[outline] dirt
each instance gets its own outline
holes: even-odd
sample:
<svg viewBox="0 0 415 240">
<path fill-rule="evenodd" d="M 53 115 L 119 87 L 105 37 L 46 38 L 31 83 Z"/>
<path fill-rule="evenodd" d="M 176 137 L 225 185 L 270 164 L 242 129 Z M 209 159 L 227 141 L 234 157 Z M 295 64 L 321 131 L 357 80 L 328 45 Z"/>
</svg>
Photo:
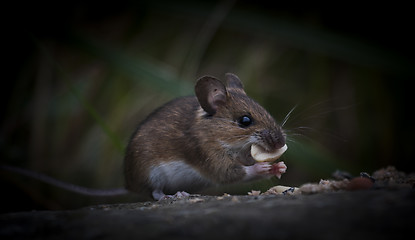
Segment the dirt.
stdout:
<svg viewBox="0 0 415 240">
<path fill-rule="evenodd" d="M 169 199 L 157 202 L 146 202 L 123 204 L 100 205 L 67 211 L 41 211 L 0 214 L 0 239 L 163 239 L 223 239 L 227 238 L 238 239 L 390 239 L 403 238 L 412 233 L 415 205 L 415 189 L 412 181 L 401 182 L 378 178 L 377 184 L 367 189 L 327 191 L 327 187 L 312 194 L 280 194 L 258 195 L 257 191 L 254 195 L 234 196 L 229 195 L 219 196 L 193 196 L 182 199 Z M 327 184 L 323 182 L 315 185 Z"/>
</svg>

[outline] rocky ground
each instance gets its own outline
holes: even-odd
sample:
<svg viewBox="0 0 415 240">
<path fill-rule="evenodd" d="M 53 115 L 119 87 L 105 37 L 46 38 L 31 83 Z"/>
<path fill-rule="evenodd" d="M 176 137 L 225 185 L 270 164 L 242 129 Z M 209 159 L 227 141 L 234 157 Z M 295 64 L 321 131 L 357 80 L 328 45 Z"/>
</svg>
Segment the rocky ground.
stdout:
<svg viewBox="0 0 415 240">
<path fill-rule="evenodd" d="M 193 196 L 181 199 L 169 199 L 157 202 L 147 202 L 123 204 L 102 205 L 67 211 L 41 211 L 0 214 L 0 239 L 164 239 L 224 239 L 229 238 L 238 239 L 398 239 L 413 235 L 413 223 L 415 211 L 415 193 L 413 175 L 406 175 L 393 169 L 383 169 L 384 174 L 375 178 L 376 174 L 366 177 L 375 183 L 369 186 L 359 178 L 356 189 L 350 187 L 352 180 L 346 179 L 306 185 L 294 192 L 260 194 L 256 192 L 243 196 Z"/>
</svg>

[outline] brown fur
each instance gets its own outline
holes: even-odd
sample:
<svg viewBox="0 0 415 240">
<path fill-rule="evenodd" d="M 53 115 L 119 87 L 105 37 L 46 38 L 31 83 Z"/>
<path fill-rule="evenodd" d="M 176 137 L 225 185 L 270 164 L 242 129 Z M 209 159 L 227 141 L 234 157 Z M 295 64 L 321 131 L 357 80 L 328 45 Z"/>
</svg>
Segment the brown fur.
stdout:
<svg viewBox="0 0 415 240">
<path fill-rule="evenodd" d="M 253 139 L 267 151 L 271 151 L 285 144 L 285 135 L 270 114 L 257 103 L 245 94 L 242 83 L 234 74 L 226 74 L 226 84 L 222 84 L 219 80 L 208 76 L 202 77 L 195 86 L 196 97 L 185 97 L 174 100 L 164 105 L 151 114 L 140 125 L 132 136 L 127 148 L 125 159 L 125 173 L 127 189 L 137 192 L 144 190 L 153 190 L 149 181 L 149 172 L 151 168 L 165 162 L 181 160 L 193 167 L 205 178 L 215 184 L 223 184 L 235 182 L 242 180 L 246 173 L 242 166 L 254 165 L 255 161 L 250 156 L 250 147 Z M 238 123 L 239 118 L 245 115 L 250 116 L 253 120 L 253 124 L 248 127 L 241 127 Z M 178 186 L 176 191 L 187 191 Z"/>
</svg>

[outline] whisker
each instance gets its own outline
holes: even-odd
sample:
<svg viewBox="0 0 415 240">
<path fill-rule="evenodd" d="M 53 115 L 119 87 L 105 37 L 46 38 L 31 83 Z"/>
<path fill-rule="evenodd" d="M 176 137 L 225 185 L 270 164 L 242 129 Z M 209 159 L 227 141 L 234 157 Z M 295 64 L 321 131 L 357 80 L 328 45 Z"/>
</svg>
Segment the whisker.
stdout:
<svg viewBox="0 0 415 240">
<path fill-rule="evenodd" d="M 293 143 L 297 143 L 297 141 L 295 139 L 291 138 L 287 138 L 286 141 L 289 142 Z"/>
<path fill-rule="evenodd" d="M 244 148 L 248 145 L 253 144 L 249 141 L 248 141 L 244 144 L 243 144 L 242 148 Z"/>
<path fill-rule="evenodd" d="M 290 117 L 291 113 L 297 108 L 298 104 L 296 104 L 288 113 L 285 117 L 281 125 L 281 127 L 283 127 Z"/>
<path fill-rule="evenodd" d="M 299 112 L 290 119 L 294 120 L 295 120 L 306 114 L 306 113 L 310 111 L 314 111 L 314 109 L 319 108 L 324 104 L 327 102 L 329 102 L 328 98 L 327 100 L 323 101 L 321 101 L 312 105 L 308 107 L 307 107 Z M 297 108 L 299 104 L 296 104 L 294 108 L 292 109 L 291 110 L 287 115 L 289 114 L 288 118 L 286 115 L 287 120 L 286 121 L 285 117 L 283 122 L 284 122 L 282 126 L 285 125 L 285 124 L 288 119 L 289 118 L 291 117 L 291 112 L 292 114 L 293 110 Z M 303 119 L 305 118 L 301 118 L 301 121 L 305 120 Z M 292 121 L 291 122 L 292 124 Z"/>
<path fill-rule="evenodd" d="M 330 100 L 325 100 L 327 101 L 322 101 L 308 107 L 302 110 L 290 118 L 291 119 L 290 124 L 295 125 L 299 122 L 309 121 L 312 120 L 327 117 L 329 114 L 345 110 L 347 110 L 357 105 L 355 104 L 351 104 L 343 106 L 335 107 L 334 107 L 327 106 L 323 105 L 330 102 Z M 309 113 L 314 113 L 312 114 L 307 114 Z"/>
<path fill-rule="evenodd" d="M 300 137 L 307 140 L 311 142 L 316 142 L 316 140 L 306 135 L 297 133 L 295 134 L 291 134 L 289 138 L 287 138 L 287 142 L 288 141 L 296 143 L 297 141 L 294 140 L 294 137 L 300 138 Z"/>
</svg>

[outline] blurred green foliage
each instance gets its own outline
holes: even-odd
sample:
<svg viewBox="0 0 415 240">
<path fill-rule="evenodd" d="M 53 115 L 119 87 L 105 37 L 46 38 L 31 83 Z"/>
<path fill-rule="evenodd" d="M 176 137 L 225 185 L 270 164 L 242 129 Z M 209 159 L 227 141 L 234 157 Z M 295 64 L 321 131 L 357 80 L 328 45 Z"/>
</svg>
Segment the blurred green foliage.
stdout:
<svg viewBox="0 0 415 240">
<path fill-rule="evenodd" d="M 34 3 L 19 15 L 13 15 L 8 37 L 11 66 L 8 70 L 11 86 L 3 89 L 5 106 L 1 123 L 1 162 L 37 171 L 74 184 L 98 188 L 123 187 L 122 165 L 124 149 L 137 125 L 154 109 L 173 98 L 193 94 L 193 86 L 197 78 L 207 74 L 222 78 L 225 72 L 233 72 L 243 80 L 248 94 L 260 103 L 281 123 L 288 113 L 296 106 L 284 127 L 289 135 L 289 149 L 283 158 L 289 169 L 278 184 L 296 185 L 329 177 L 334 170 L 341 169 L 356 174 L 362 171 L 369 172 L 388 165 L 395 165 L 403 171 L 413 171 L 413 129 L 409 84 L 414 77 L 413 44 L 407 32 L 395 29 L 407 29 L 405 14 L 394 20 L 381 20 L 382 14 L 367 16 L 368 13 L 352 12 L 343 16 L 337 8 L 329 11 L 301 10 L 267 2 L 235 1 L 141 1 L 129 2 L 124 6 L 103 5 L 97 8 L 94 3 L 67 3 L 62 6 L 50 6 L 47 11 Z M 66 199 L 64 193 L 44 189 L 49 195 L 39 201 L 55 196 L 66 207 L 77 201 Z M 50 208 L 58 207 L 49 203 L 40 203 Z"/>
</svg>

